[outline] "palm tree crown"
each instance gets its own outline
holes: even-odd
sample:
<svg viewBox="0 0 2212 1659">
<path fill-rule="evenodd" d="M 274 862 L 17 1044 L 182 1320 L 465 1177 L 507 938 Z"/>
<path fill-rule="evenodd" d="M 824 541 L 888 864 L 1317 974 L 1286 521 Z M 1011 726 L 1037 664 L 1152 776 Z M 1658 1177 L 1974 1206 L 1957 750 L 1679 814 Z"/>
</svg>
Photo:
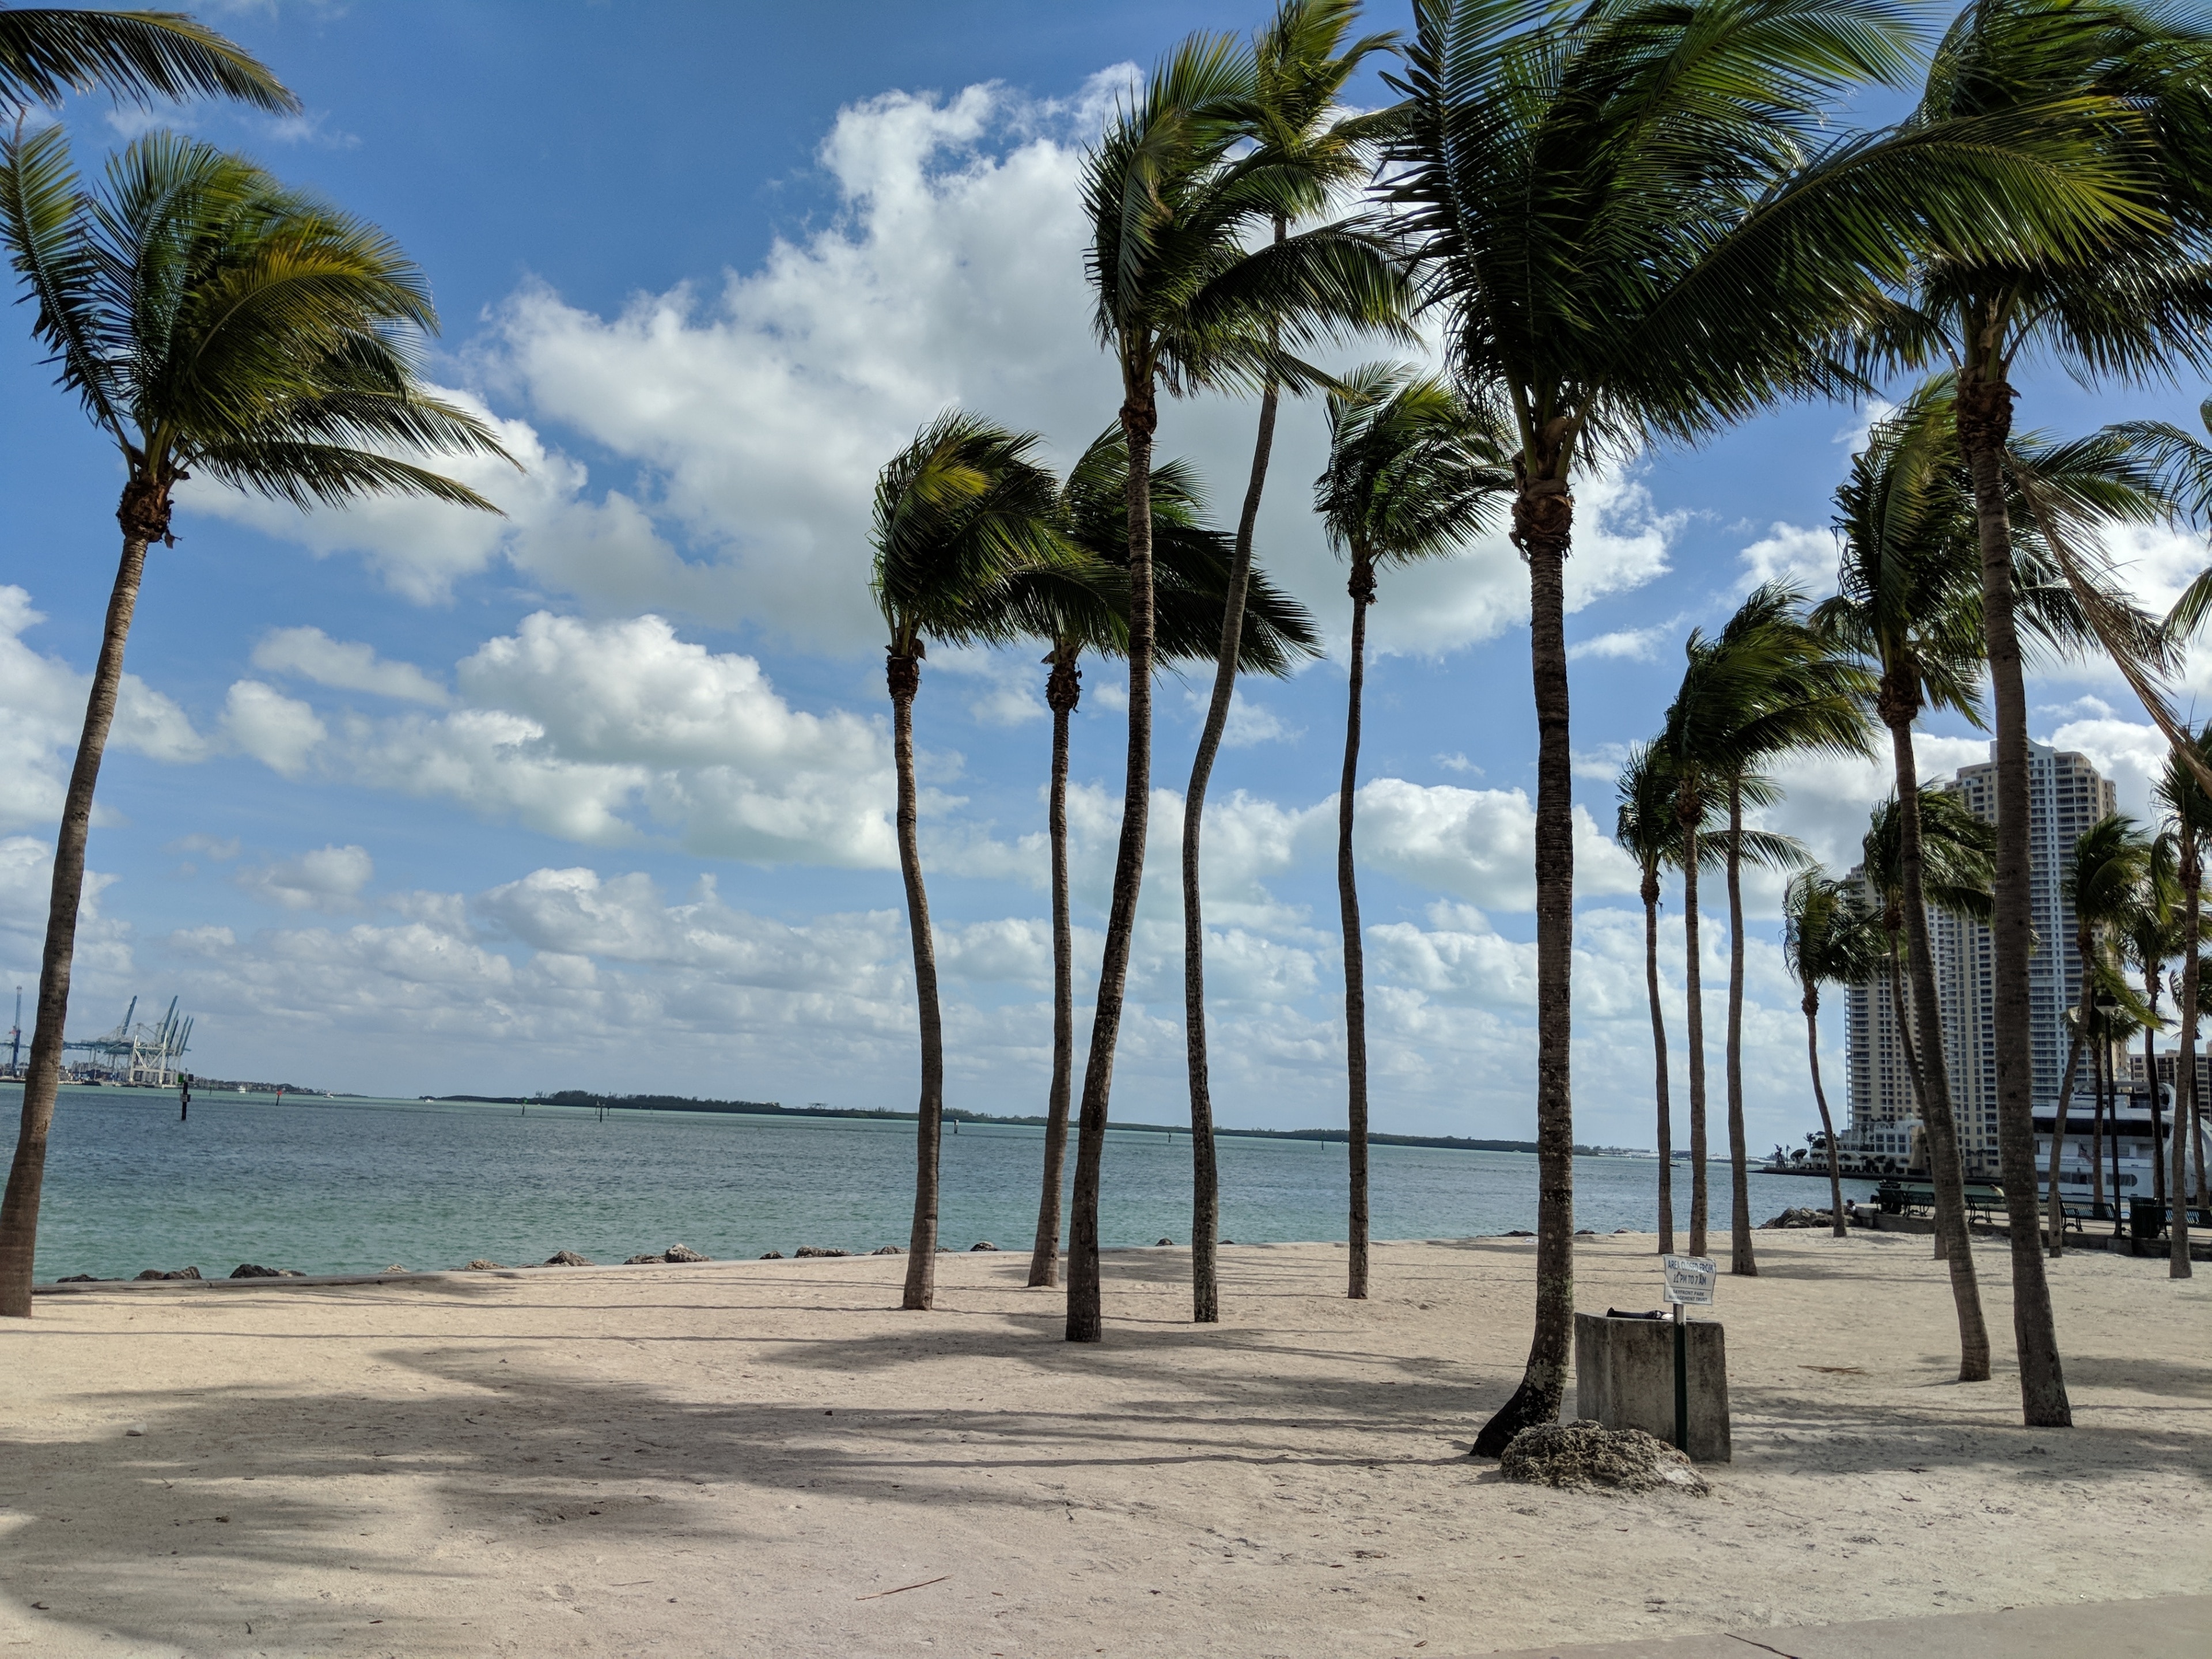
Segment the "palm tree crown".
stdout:
<svg viewBox="0 0 2212 1659">
<path fill-rule="evenodd" d="M 64 94 L 102 88 L 143 104 L 155 98 L 226 97 L 276 113 L 297 113 L 300 103 L 258 60 L 229 40 L 186 15 L 174 13 L 53 8 L 0 8 L 0 110 L 20 112 L 32 104 L 57 105 Z"/>
</svg>

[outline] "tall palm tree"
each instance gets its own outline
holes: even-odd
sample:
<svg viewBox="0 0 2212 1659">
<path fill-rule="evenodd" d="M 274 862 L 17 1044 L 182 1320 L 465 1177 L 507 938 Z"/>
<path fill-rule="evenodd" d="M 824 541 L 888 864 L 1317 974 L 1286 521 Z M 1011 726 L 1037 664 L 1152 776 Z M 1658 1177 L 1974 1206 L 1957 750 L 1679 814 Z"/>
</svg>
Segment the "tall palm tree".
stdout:
<svg viewBox="0 0 2212 1659">
<path fill-rule="evenodd" d="M 178 100 L 198 96 L 229 98 L 271 112 L 297 113 L 300 103 L 258 60 L 227 38 L 182 14 L 103 9 L 0 8 L 0 114 L 17 115 L 33 104 L 57 105 L 64 94 L 102 89 L 143 104 L 156 98 Z"/>
<path fill-rule="evenodd" d="M 2148 866 L 2130 896 L 2116 930 L 2123 956 L 2142 974 L 2142 1027 L 2146 1095 L 2148 1103 L 2154 1205 L 2162 1207 L 2166 1198 L 2163 1111 L 2155 1066 L 2155 1038 L 2165 1024 L 2158 1008 L 2167 962 L 2183 952 L 2187 943 L 2182 937 L 2177 848 L 2171 834 L 2160 833 L 2153 838 Z"/>
<path fill-rule="evenodd" d="M 2125 191 L 2096 234 L 2017 253 L 1963 248 L 1934 229 L 1914 299 L 1925 335 L 1942 339 L 1959 367 L 1959 431 L 1975 491 L 1996 737 L 1999 852 L 1993 939 L 1994 1018 L 2001 1158 L 2013 1255 L 2014 1328 L 2025 1422 L 2031 1426 L 2069 1426 L 2071 1416 L 2039 1238 L 2034 1176 L 2029 975 L 2031 921 L 2027 713 L 2012 580 L 2011 490 L 2005 462 L 2014 410 L 2014 371 L 2024 359 L 2053 360 L 2087 377 L 2132 379 L 2212 362 L 2212 286 L 2203 270 L 2209 205 L 2207 38 L 2189 14 L 2114 0 L 1978 0 L 1961 12 L 1931 61 L 1915 122 L 2001 119 L 2072 133 Z M 2171 742 L 2187 743 L 2142 667 L 2120 649 L 2115 658 Z"/>
<path fill-rule="evenodd" d="M 1156 631 L 1149 479 L 1159 394 L 1261 388 L 1270 378 L 1289 390 L 1324 385 L 1327 379 L 1293 352 L 1392 313 L 1398 295 L 1366 257 L 1350 258 L 1345 240 L 1310 233 L 1248 252 L 1244 240 L 1279 211 L 1296 216 L 1309 201 L 1293 173 L 1270 163 L 1261 148 L 1240 151 L 1250 132 L 1259 71 L 1250 52 L 1225 36 L 1191 36 L 1171 52 L 1087 156 L 1082 171 L 1096 334 L 1117 361 L 1124 396 L 1119 416 L 1128 448 L 1128 749 L 1121 826 L 1081 1102 L 1068 1254 L 1068 1340 L 1098 1341 L 1103 1334 L 1097 1229 L 1098 1178 L 1149 824 L 1152 674 Z M 1211 1231 L 1193 1238 L 1195 1312 L 1210 1317 L 1214 1237 Z M 1211 1121 L 1193 1123 L 1194 1153 L 1202 1175 L 1212 1155 Z"/>
<path fill-rule="evenodd" d="M 927 644 L 1000 643 L 1018 636 L 1016 581 L 1042 572 L 1060 573 L 1077 586 L 1089 574 L 1058 529 L 1056 480 L 1034 454 L 1041 441 L 1036 434 L 1012 432 L 971 413 L 952 410 L 932 421 L 880 472 L 874 495 L 872 592 L 889 629 L 885 673 L 894 717 L 897 844 L 910 923 L 920 1028 L 921 1087 L 918 1112 L 915 1199 L 902 1300 L 906 1310 L 927 1310 L 933 1305 L 944 1074 L 941 1017 L 932 929 L 919 849 L 912 713 Z"/>
<path fill-rule="evenodd" d="M 1831 1183 L 1832 1231 L 1837 1238 L 1845 1237 L 1847 1228 L 1841 1190 L 1839 1151 L 1821 1079 L 1819 1056 L 1819 992 L 1822 983 L 1863 984 L 1880 973 L 1883 955 L 1876 929 L 1863 906 L 1860 890 L 1816 868 L 1802 871 L 1791 878 L 1784 898 L 1784 932 L 1783 945 L 1785 964 L 1802 987 L 1801 1007 L 1806 1018 L 1808 1059 L 1816 1104 L 1821 1121 Z"/>
<path fill-rule="evenodd" d="M 1252 39 L 1252 88 L 1244 118 L 1251 148 L 1230 186 L 1252 203 L 1252 234 L 1266 233 L 1270 256 L 1304 266 L 1339 296 L 1326 307 L 1339 319 L 1402 335 L 1412 293 L 1391 247 L 1364 211 L 1315 225 L 1292 236 L 1292 226 L 1329 212 L 1334 198 L 1369 178 L 1388 113 L 1347 112 L 1343 90 L 1364 61 L 1394 45 L 1394 33 L 1347 39 L 1360 10 L 1358 0 L 1279 0 L 1273 16 Z M 1283 384 L 1279 374 L 1263 371 L 1253 461 L 1237 530 L 1228 598 L 1215 643 L 1213 682 L 1185 794 L 1182 854 L 1186 1055 L 1194 1157 L 1194 1319 L 1206 1323 L 1219 1317 L 1215 1250 L 1219 1209 L 1204 989 L 1205 932 L 1200 877 L 1205 802 L 1232 702 L 1238 666 L 1241 619 L 1252 568 L 1254 535 L 1267 472 Z M 1305 305 L 1295 279 L 1282 293 L 1291 305 Z"/>
<path fill-rule="evenodd" d="M 1368 1095 L 1364 961 L 1353 847 L 1367 611 L 1375 600 L 1376 570 L 1447 556 L 1494 520 L 1498 501 L 1512 488 L 1498 435 L 1442 381 L 1398 365 L 1373 364 L 1354 372 L 1328 400 L 1331 457 L 1316 487 L 1316 505 L 1331 545 L 1351 563 L 1347 588 L 1352 602 L 1345 754 L 1339 794 L 1338 878 L 1346 988 L 1350 1203 L 1347 1295 L 1364 1300 L 1369 1278 Z"/>
<path fill-rule="evenodd" d="M 2048 1202 L 2049 1249 L 2053 1256 L 2063 1254 L 2064 1218 L 2060 1188 L 2069 1103 L 2081 1053 L 2094 1030 L 2098 996 L 2125 994 L 2107 965 L 2106 945 L 2114 928 L 2124 920 L 2133 896 L 2148 872 L 2152 844 L 2131 818 L 2116 813 L 2100 819 L 2078 837 L 2066 863 L 2063 890 L 2075 918 L 2074 943 L 2081 977 L 2081 1003 L 2074 1022 L 2056 1109 L 2051 1152 Z M 2094 1115 L 2097 1141 L 2101 1142 L 2102 1097 L 2100 1083 Z M 2093 1152 L 2093 1164 L 2100 1163 L 2101 1146 Z"/>
<path fill-rule="evenodd" d="M 2197 1125 L 2203 1109 L 2197 1085 L 2197 1055 L 2200 1001 L 2204 993 L 2201 957 L 2204 931 L 2202 895 L 2204 851 L 2212 842 L 2212 793 L 2179 752 L 2172 757 L 2155 790 L 2155 800 L 2171 819 L 2180 896 L 2183 965 L 2177 990 L 2177 1011 L 2181 1024 L 2180 1045 L 2176 1058 L 2173 1130 L 2167 1188 L 2172 1206 L 2169 1224 L 2169 1273 L 2171 1278 L 2191 1278 L 2189 1188 L 2185 1154 L 2197 1139 Z M 2193 740 L 2198 760 L 2212 760 L 2212 724 L 2209 724 Z"/>
<path fill-rule="evenodd" d="M 57 1091 L 86 850 L 96 783 L 118 695 L 127 639 L 151 545 L 170 545 L 173 489 L 188 474 L 306 507 L 406 494 L 493 511 L 477 492 L 398 455 L 505 454 L 483 422 L 422 391 L 411 345 L 437 321 L 422 274 L 385 234 L 211 146 L 166 133 L 147 134 L 112 160 L 96 192 L 82 188 L 60 127 L 0 143 L 0 240 L 36 309 L 33 332 L 59 366 L 58 380 L 118 450 L 125 477 L 117 514 L 124 541 L 58 839 L 21 1127 L 0 1213 L 0 1315 L 27 1316 L 43 1165 Z"/>
<path fill-rule="evenodd" d="M 1127 446 L 1118 424 L 1095 440 L 1071 470 L 1060 491 L 1059 516 L 1063 532 L 1104 580 L 1071 581 L 1056 571 L 1017 582 L 1022 631 L 1049 644 L 1046 699 L 1054 723 L 1048 807 L 1054 945 L 1054 1045 L 1044 1143 L 1043 1182 L 1029 1285 L 1043 1288 L 1057 1283 L 1065 1152 L 1073 1062 L 1073 961 L 1065 806 L 1072 716 L 1079 702 L 1081 653 L 1115 656 L 1125 652 L 1127 632 Z M 1173 459 L 1153 466 L 1152 480 L 1157 655 L 1163 662 L 1212 660 L 1233 566 L 1231 539 L 1206 526 L 1204 494 L 1188 464 Z M 1240 671 L 1279 676 L 1320 649 L 1310 614 L 1259 573 L 1248 578 L 1241 625 L 1244 643 Z"/>
<path fill-rule="evenodd" d="M 1616 844 L 1637 861 L 1645 924 L 1645 974 L 1654 1049 L 1656 1143 L 1659 1163 L 1657 1206 L 1659 1254 L 1672 1255 L 1674 1249 L 1672 1169 L 1672 1133 L 1669 1064 L 1658 965 L 1658 913 L 1662 872 L 1680 864 L 1685 837 L 1676 807 L 1678 786 L 1662 740 L 1634 746 L 1617 781 Z"/>
<path fill-rule="evenodd" d="M 1697 827 L 1717 801 L 1728 811 L 1722 851 L 1732 921 L 1726 1070 L 1732 1189 L 1732 1272 L 1754 1274 L 1741 1066 L 1741 1014 L 1745 961 L 1741 878 L 1743 805 L 1765 804 L 1778 793 L 1759 769 L 1793 751 L 1856 755 L 1867 751 L 1871 678 L 1805 621 L 1803 592 L 1788 584 L 1769 583 L 1753 592 L 1716 636 L 1692 632 L 1682 685 L 1667 715 L 1664 738 L 1678 787 L 1678 806 L 1685 828 L 1685 925 L 1695 913 Z M 1687 987 L 1692 1006 L 1692 1253 L 1702 1242 L 1702 1187 L 1696 1169 L 1704 1118 L 1704 1074 L 1697 1051 L 1702 1038 L 1702 976 L 1693 968 Z"/>
<path fill-rule="evenodd" d="M 1936 1214 L 1936 1255 L 1947 1262 L 1960 1335 L 1960 1382 L 1984 1381 L 1990 1375 L 1990 1344 L 1979 1294 L 1963 1192 L 1963 1170 L 1939 1005 L 1934 998 L 1932 972 L 1908 1000 L 1905 986 L 1918 976 L 1909 941 L 1925 933 L 1929 908 L 1985 926 L 1991 913 L 1995 832 L 1954 794 L 1937 786 L 1919 786 L 1910 812 L 1894 794 L 1875 807 L 1863 843 L 1866 878 L 1880 904 L 1880 923 L 1889 949 L 1888 982 L 1910 1083 L 1923 1128 L 1932 1186 L 1940 1195 Z M 1917 872 L 1919 913 L 1912 913 L 1907 873 Z M 1908 848 L 1917 856 L 1909 866 Z"/>
<path fill-rule="evenodd" d="M 1532 672 L 1539 731 L 1536 827 L 1539 1208 L 1536 1321 L 1522 1386 L 1476 1437 L 1477 1455 L 1496 1455 L 1520 1428 L 1555 1418 L 1568 1365 L 1573 1306 L 1571 1048 L 1572 826 L 1563 565 L 1572 538 L 1575 471 L 1652 441 L 1695 440 L 1785 397 L 1842 391 L 1858 383 L 1851 367 L 1826 349 L 1843 329 L 1889 315 L 1877 281 L 1903 282 L 1923 228 L 1935 225 L 1964 246 L 2015 246 L 2101 209 L 2112 188 L 2079 142 L 2001 122 L 1929 127 L 1872 139 L 1828 137 L 1822 130 L 1838 96 L 1865 80 L 1903 81 L 1911 66 L 1910 23 L 1874 0 L 1696 0 L 1661 11 L 1644 0 L 1415 0 L 1416 33 L 1407 52 L 1388 195 L 1404 212 L 1428 307 L 1440 315 L 1448 360 L 1472 399 L 1495 409 L 1518 441 L 1513 534 L 1530 568 Z"/>
</svg>

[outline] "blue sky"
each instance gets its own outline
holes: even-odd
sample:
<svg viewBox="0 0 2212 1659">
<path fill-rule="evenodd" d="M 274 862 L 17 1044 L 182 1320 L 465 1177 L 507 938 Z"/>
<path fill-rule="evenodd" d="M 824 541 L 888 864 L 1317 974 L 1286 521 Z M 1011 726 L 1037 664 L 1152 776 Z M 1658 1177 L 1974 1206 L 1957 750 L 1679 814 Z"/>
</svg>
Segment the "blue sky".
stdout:
<svg viewBox="0 0 2212 1659">
<path fill-rule="evenodd" d="M 1257 5 L 614 6 L 544 4 L 234 5 L 208 15 L 272 63 L 308 107 L 284 124 L 205 106 L 161 113 L 381 222 L 426 266 L 447 321 L 433 374 L 500 419 L 527 473 L 470 472 L 509 513 L 503 523 L 416 505 L 313 518 L 194 488 L 150 570 L 128 665 L 136 681 L 104 776 L 71 1035 L 111 1025 L 131 994 L 197 1012 L 196 1070 L 380 1093 L 592 1088 L 902 1106 L 914 1094 L 910 969 L 886 819 L 890 790 L 879 641 L 866 595 L 866 491 L 875 468 L 925 418 L 955 401 L 1044 433 L 1064 458 L 1109 422 L 1118 394 L 1089 333 L 1072 182 L 1081 149 L 1127 74 L 1190 27 L 1249 28 Z M 1385 582 L 1375 625 L 1361 834 L 1379 1127 L 1486 1135 L 1531 1132 L 1528 807 L 1534 746 L 1520 564 L 1497 542 Z M 1650 1067 L 1638 912 L 1624 860 L 1604 840 L 1620 749 L 1656 726 L 1691 626 L 1715 624 L 1759 574 L 1828 576 L 1827 504 L 1867 411 L 1826 405 L 1779 411 L 1697 453 L 1656 454 L 1582 486 L 1570 622 L 1583 838 L 1577 982 L 1578 1134 L 1648 1145 Z M 1322 445 L 1318 410 L 1288 410 L 1262 522 L 1260 556 L 1321 617 L 1336 655 L 1241 696 L 1206 830 L 1217 1109 L 1236 1125 L 1341 1122 L 1341 1033 L 1332 845 L 1344 690 L 1342 579 L 1305 509 Z M 983 1111 L 1041 1110 L 1049 1039 L 1041 794 L 1049 732 L 1035 650 L 930 659 L 918 711 L 930 874 L 949 992 L 950 1099 Z M 0 800 L 0 971 L 32 983 L 53 820 L 114 556 L 116 465 L 39 364 L 18 309 L 0 333 L 0 483 L 11 508 L 0 558 L 0 756 L 18 785 Z M 1158 830 L 1115 1107 L 1121 1116 L 1176 1121 L 1184 1114 L 1173 851 L 1199 683 L 1166 683 L 1158 735 Z M 1756 890 L 1748 1067 L 1755 1143 L 1811 1127 L 1800 1018 L 1772 945 L 1771 891 Z M 1115 676 L 1094 665 L 1075 734 L 1079 971 L 1094 969 L 1120 786 Z M 2093 754 L 2138 807 L 2157 744 L 2112 677 L 2083 668 L 2034 686 L 2035 734 Z M 1842 864 L 1881 784 L 1871 765 L 1794 768 L 1775 821 Z M 2097 392 L 2033 375 L 2021 420 L 2066 431 L 2149 412 L 2191 421 L 2202 386 Z M 1248 460 L 1252 410 L 1214 399 L 1170 406 L 1159 436 L 1231 496 Z M 2147 599 L 2170 594 L 2203 552 L 2182 537 L 2144 536 L 2119 550 Z M 147 124 L 92 101 L 65 112 L 86 162 Z M 1931 769 L 1978 755 L 1955 724 L 1924 739 Z"/>
</svg>

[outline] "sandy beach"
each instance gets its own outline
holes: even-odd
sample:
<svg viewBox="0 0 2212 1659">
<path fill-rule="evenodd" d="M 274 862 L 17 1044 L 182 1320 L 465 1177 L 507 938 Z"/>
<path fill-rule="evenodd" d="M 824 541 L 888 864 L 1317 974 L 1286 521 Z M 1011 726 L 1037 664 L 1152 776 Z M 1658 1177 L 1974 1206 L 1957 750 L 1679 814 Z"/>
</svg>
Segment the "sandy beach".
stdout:
<svg viewBox="0 0 2212 1659">
<path fill-rule="evenodd" d="M 1711 1468 L 1715 1495 L 1627 1498 L 1515 1486 L 1463 1455 L 1474 1430 L 1516 1381 L 1528 1334 L 1531 1245 L 1504 1239 L 1380 1246 L 1373 1301 L 1341 1298 L 1342 1249 L 1317 1244 L 1224 1249 L 1224 1323 L 1188 1325 L 1186 1253 L 1168 1248 L 1109 1255 L 1109 1340 L 1092 1349 L 1061 1342 L 1058 1293 L 1026 1291 L 1015 1253 L 946 1257 L 937 1313 L 896 1312 L 899 1261 L 884 1257 L 536 1273 L 348 1287 L 180 1289 L 41 1297 L 34 1322 L 1 1331 L 0 1645 L 28 1655 L 817 1655 L 1437 1656 L 1910 1614 L 2139 1598 L 2212 1589 L 2212 1273 L 2172 1285 L 2163 1261 L 2080 1253 L 2052 1267 L 2076 1428 L 2020 1429 L 2002 1248 L 1978 1249 L 1999 1371 L 1987 1385 L 1955 1385 L 1948 1291 L 1921 1237 L 1761 1233 L 1762 1277 L 1721 1283 L 1734 1401 L 1735 1462 Z M 1585 1310 L 1656 1304 L 1649 1237 L 1582 1240 L 1577 1296 Z"/>
</svg>

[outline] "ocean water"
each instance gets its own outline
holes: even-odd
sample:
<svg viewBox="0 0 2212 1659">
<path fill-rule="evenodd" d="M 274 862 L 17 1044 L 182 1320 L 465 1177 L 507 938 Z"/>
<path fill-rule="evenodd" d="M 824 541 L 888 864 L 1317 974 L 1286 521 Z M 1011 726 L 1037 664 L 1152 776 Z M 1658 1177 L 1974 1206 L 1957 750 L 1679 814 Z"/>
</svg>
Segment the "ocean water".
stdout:
<svg viewBox="0 0 2212 1659">
<path fill-rule="evenodd" d="M 719 1259 L 813 1245 L 862 1251 L 908 1239 L 915 1134 L 911 1122 L 622 1111 L 600 1122 L 591 1109 L 495 1106 L 207 1093 L 179 1124 L 174 1097 L 152 1091 L 64 1090 L 51 1140 L 40 1228 L 37 1277 L 125 1275 L 190 1264 L 215 1277 L 245 1261 L 322 1273 L 456 1267 L 478 1257 L 527 1264 L 568 1248 L 603 1263 L 681 1243 Z M 1534 1155 L 1382 1146 L 1370 1152 L 1372 1231 L 1376 1238 L 1457 1237 L 1534 1226 L 1537 1199 Z M 1346 1149 L 1340 1144 L 1225 1137 L 1219 1141 L 1224 1238 L 1244 1243 L 1338 1240 L 1346 1237 Z M 982 1239 L 1024 1252 L 1033 1243 L 1042 1167 L 1042 1129 L 963 1124 L 943 1141 L 940 1242 L 961 1250 Z M 1109 1130 L 1103 1175 L 1102 1241 L 1110 1246 L 1188 1241 L 1191 1176 L 1188 1136 Z M 1576 1160 L 1577 1224 L 1601 1231 L 1656 1225 L 1656 1162 L 1589 1157 Z M 1826 1200 L 1825 1182 L 1753 1175 L 1753 1218 Z M 1714 1224 L 1726 1228 L 1727 1171 L 1713 1166 Z M 12 1134 L 21 1089 L 0 1088 L 0 1121 Z M 1686 1209 L 1688 1169 L 1676 1166 L 1678 1215 Z M 1868 1198 L 1872 1182 L 1846 1182 L 1848 1195 Z"/>
</svg>

